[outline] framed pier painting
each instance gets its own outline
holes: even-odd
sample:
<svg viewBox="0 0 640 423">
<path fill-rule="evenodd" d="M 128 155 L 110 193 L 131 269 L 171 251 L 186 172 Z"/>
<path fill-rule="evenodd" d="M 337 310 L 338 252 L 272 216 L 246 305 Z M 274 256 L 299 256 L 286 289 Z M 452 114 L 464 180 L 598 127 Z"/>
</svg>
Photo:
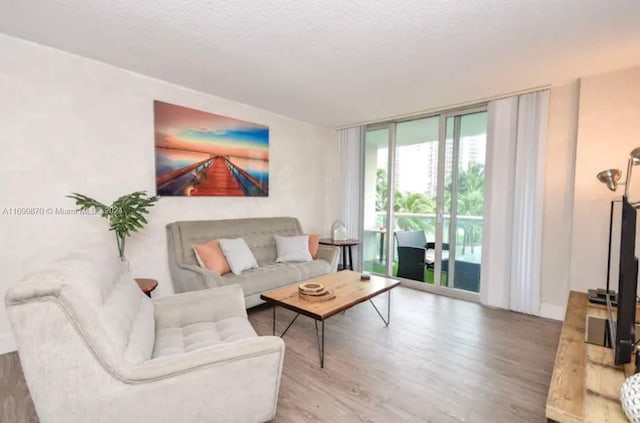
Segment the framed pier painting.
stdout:
<svg viewBox="0 0 640 423">
<path fill-rule="evenodd" d="M 154 101 L 155 172 L 157 194 L 163 196 L 268 196 L 269 188 L 269 128 L 266 126 L 158 101 Z"/>
</svg>

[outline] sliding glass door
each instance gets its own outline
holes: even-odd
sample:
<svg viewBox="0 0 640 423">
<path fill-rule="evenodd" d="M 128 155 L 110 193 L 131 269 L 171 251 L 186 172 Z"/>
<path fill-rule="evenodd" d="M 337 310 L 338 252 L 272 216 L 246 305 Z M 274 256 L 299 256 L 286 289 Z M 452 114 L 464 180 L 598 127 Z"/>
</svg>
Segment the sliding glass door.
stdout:
<svg viewBox="0 0 640 423">
<path fill-rule="evenodd" d="M 441 286 L 479 293 L 480 284 L 481 250 L 483 223 L 486 144 L 486 112 L 481 112 L 449 116 L 446 121 L 445 160 L 444 164 L 443 227 L 443 250 Z"/>
<path fill-rule="evenodd" d="M 427 258 L 424 254 L 433 255 L 435 250 L 426 246 L 436 242 L 437 223 L 436 219 L 439 178 L 438 172 L 439 156 L 439 116 L 401 122 L 396 125 L 396 134 L 394 171 L 394 236 L 395 246 L 392 250 L 395 260 L 392 275 L 434 284 L 434 260 Z"/>
<path fill-rule="evenodd" d="M 437 289 L 456 289 L 475 293 L 479 292 L 484 194 L 484 173 L 486 142 L 486 113 L 483 107 L 471 110 L 454 112 L 368 127 L 365 138 L 363 258 L 364 270 L 399 277 L 414 284 Z"/>
</svg>

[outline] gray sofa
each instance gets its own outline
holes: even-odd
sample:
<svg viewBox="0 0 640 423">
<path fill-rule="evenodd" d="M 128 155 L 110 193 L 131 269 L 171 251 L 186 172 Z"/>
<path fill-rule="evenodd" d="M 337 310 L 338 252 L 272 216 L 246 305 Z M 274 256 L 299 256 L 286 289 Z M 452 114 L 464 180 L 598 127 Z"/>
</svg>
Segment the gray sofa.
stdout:
<svg viewBox="0 0 640 423">
<path fill-rule="evenodd" d="M 190 221 L 176 222 L 166 225 L 167 233 L 169 265 L 175 292 L 184 292 L 238 284 L 243 288 L 247 308 L 263 303 L 259 295 L 266 291 L 337 271 L 339 249 L 335 247 L 319 245 L 318 259 L 309 262 L 289 263 L 276 263 L 276 247 L 273 235 L 287 236 L 304 234 L 299 222 L 295 217 L 273 217 L 224 220 Z M 240 276 L 229 273 L 222 275 L 210 270 L 199 267 L 191 246 L 195 244 L 204 244 L 213 239 L 243 237 L 257 260 L 260 267 L 243 272 Z"/>
<path fill-rule="evenodd" d="M 40 422 L 258 422 L 270 420 L 275 416 L 285 345 L 279 337 L 257 336 L 248 320 L 241 289 L 236 286 L 173 295 L 152 300 L 143 294 L 120 259 L 74 255 L 53 265 L 50 269 L 30 276 L 7 291 L 5 298 L 7 311 L 12 325 L 25 378 Z"/>
</svg>

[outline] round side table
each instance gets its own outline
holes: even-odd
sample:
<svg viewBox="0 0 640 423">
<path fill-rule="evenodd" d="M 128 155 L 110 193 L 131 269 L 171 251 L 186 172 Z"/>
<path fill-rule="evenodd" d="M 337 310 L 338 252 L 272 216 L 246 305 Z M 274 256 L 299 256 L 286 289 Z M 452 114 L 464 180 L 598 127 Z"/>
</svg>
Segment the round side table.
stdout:
<svg viewBox="0 0 640 423">
<path fill-rule="evenodd" d="M 353 270 L 352 252 L 351 247 L 359 244 L 358 240 L 350 239 L 342 241 L 334 241 L 333 239 L 329 239 L 325 238 L 319 240 L 319 244 L 325 245 L 336 246 L 340 248 L 342 253 L 342 260 L 338 267 L 338 270 L 347 270 L 345 269 Z M 347 250 L 348 252 L 348 260 L 347 257 Z"/>
<path fill-rule="evenodd" d="M 135 280 L 139 286 L 143 293 L 144 293 L 149 297 L 151 297 L 151 292 L 156 289 L 158 285 L 158 281 L 154 279 L 148 278 L 136 278 Z"/>
</svg>

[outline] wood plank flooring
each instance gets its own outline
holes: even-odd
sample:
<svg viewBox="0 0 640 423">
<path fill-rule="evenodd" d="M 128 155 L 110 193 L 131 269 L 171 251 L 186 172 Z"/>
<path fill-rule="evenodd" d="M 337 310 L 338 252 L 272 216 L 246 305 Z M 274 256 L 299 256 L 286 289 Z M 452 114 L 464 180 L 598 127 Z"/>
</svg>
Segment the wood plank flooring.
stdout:
<svg viewBox="0 0 640 423">
<path fill-rule="evenodd" d="M 276 422 L 492 422 L 544 422 L 545 403 L 561 326 L 560 322 L 485 307 L 472 303 L 400 287 L 393 290 L 391 324 L 387 329 L 369 303 L 364 303 L 325 322 L 325 369 L 320 369 L 313 321 L 301 315 L 285 336 L 286 352 Z M 16 353 L 0 355 L 0 422 L 37 422 Z M 271 335 L 272 308 L 259 307 L 250 311 L 249 318 L 260 335 Z M 295 314 L 280 307 L 277 311 L 278 332 L 282 331 Z M 386 293 L 374 300 L 382 312 L 386 306 Z"/>
<path fill-rule="evenodd" d="M 12 353 L 0 355 L 0 422 L 13 422 L 17 423 L 28 422 L 39 422 L 24 379 L 20 362 L 17 353 Z"/>
</svg>

